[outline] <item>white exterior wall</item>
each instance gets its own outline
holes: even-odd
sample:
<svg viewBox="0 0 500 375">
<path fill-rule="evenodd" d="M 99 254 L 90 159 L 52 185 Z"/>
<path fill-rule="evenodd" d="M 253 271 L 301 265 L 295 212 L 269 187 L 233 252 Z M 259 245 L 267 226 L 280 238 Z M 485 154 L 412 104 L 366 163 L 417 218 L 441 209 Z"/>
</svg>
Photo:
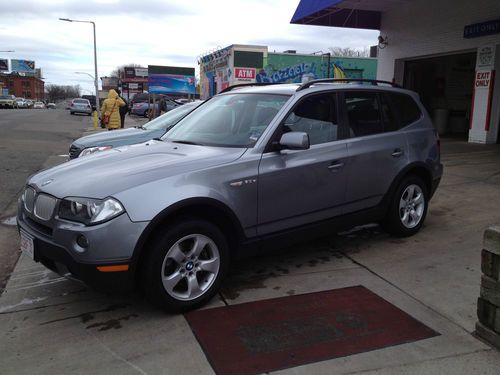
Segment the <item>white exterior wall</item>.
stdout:
<svg viewBox="0 0 500 375">
<path fill-rule="evenodd" d="M 464 26 L 471 24 L 492 20 L 500 18 L 500 0 L 419 0 L 398 3 L 392 10 L 382 13 L 381 35 L 388 38 L 388 46 L 384 49 L 379 49 L 378 79 L 387 80 L 394 78 L 394 67 L 396 59 L 437 55 L 452 52 L 458 52 L 475 51 L 478 46 L 486 44 L 500 44 L 500 34 L 476 38 L 463 39 Z"/>
<path fill-rule="evenodd" d="M 500 19 L 500 0 L 420 0 L 416 1 L 401 1 L 390 10 L 382 13 L 381 32 L 382 37 L 387 37 L 388 45 L 383 49 L 379 49 L 379 57 L 377 78 L 383 80 L 394 80 L 402 85 L 404 74 L 404 64 L 401 59 L 407 60 L 444 54 L 464 52 L 476 52 L 478 47 L 489 44 L 497 45 L 497 51 L 500 47 L 500 34 L 467 39 L 463 38 L 464 26 L 471 24 Z M 497 52 L 496 56 L 495 67 L 497 71 L 495 82 L 495 93 L 493 100 L 490 129 L 486 142 L 495 142 L 497 138 L 500 110 L 500 56 Z"/>
</svg>

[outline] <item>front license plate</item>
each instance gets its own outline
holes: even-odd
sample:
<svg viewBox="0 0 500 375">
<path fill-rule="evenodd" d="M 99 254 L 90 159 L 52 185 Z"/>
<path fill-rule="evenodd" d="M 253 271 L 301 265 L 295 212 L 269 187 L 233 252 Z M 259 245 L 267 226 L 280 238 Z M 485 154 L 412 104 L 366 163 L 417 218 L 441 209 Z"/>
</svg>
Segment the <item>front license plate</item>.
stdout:
<svg viewBox="0 0 500 375">
<path fill-rule="evenodd" d="M 34 259 L 34 242 L 33 237 L 32 237 L 25 232 L 21 230 L 20 233 L 20 248 L 24 255 L 25 255 L 31 259 Z"/>
</svg>

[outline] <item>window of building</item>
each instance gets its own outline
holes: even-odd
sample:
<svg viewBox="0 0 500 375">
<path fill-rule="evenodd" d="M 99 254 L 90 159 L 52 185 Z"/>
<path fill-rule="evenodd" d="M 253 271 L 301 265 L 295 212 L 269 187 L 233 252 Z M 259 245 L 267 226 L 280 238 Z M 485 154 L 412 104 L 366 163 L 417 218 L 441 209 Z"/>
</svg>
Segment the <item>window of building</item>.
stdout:
<svg viewBox="0 0 500 375">
<path fill-rule="evenodd" d="M 352 91 L 348 91 L 344 93 L 345 102 L 348 118 L 351 137 L 357 137 L 383 133 L 383 127 L 381 119 L 379 104 L 376 92 Z"/>
<path fill-rule="evenodd" d="M 312 145 L 330 142 L 334 141 L 338 139 L 338 123 L 336 109 L 336 96 L 330 93 L 311 96 L 304 99 L 290 114 L 285 121 L 284 126 L 284 131 L 291 131 L 304 132 L 309 135 L 310 143 Z"/>
</svg>

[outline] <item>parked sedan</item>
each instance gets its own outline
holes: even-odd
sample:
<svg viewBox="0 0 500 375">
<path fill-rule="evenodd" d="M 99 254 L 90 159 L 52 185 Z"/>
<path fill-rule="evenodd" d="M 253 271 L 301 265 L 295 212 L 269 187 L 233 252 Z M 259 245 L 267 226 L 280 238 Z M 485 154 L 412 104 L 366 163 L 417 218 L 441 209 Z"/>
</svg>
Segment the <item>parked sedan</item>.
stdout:
<svg viewBox="0 0 500 375">
<path fill-rule="evenodd" d="M 131 114 L 147 117 L 149 116 L 149 111 L 152 111 L 154 107 L 157 114 L 159 110 L 159 102 L 154 105 L 152 103 L 144 102 L 140 102 L 138 103 L 134 103 L 131 110 Z"/>
<path fill-rule="evenodd" d="M 71 159 L 111 149 L 115 147 L 145 142 L 154 138 L 158 138 L 162 136 L 171 128 L 203 102 L 199 101 L 181 106 L 159 117 L 145 125 L 140 127 L 117 130 L 112 132 L 102 132 L 77 139 L 70 147 L 69 154 Z"/>
<path fill-rule="evenodd" d="M 43 102 L 37 101 L 36 103 L 35 101 L 33 108 L 36 109 L 45 109 L 45 106 Z"/>
<path fill-rule="evenodd" d="M 72 100 L 70 107 L 70 114 L 73 115 L 76 113 L 80 113 L 87 114 L 89 117 L 92 113 L 92 108 L 90 103 L 88 99 L 78 98 L 76 98 Z"/>
<path fill-rule="evenodd" d="M 15 101 L 16 99 L 17 107 L 20 108 L 28 108 L 28 102 L 23 98 L 16 98 Z"/>
</svg>

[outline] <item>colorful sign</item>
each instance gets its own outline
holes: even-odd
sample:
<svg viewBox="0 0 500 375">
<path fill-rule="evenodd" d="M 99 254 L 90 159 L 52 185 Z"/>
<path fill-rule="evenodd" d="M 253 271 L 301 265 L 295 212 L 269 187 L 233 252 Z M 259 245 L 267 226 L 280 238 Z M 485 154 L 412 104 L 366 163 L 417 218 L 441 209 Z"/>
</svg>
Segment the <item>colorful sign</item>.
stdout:
<svg viewBox="0 0 500 375">
<path fill-rule="evenodd" d="M 8 60 L 6 59 L 0 59 L 0 71 L 6 71 L 10 70 L 8 68 Z"/>
<path fill-rule="evenodd" d="M 194 76 L 190 76 L 167 74 L 149 74 L 149 93 L 165 93 L 190 94 L 195 95 L 195 80 Z"/>
<path fill-rule="evenodd" d="M 244 80 L 254 80 L 256 77 L 256 69 L 254 68 L 235 68 L 235 72 L 234 77 L 235 79 Z"/>
<path fill-rule="evenodd" d="M 35 67 L 35 62 L 33 61 L 27 60 L 23 60 L 11 59 L 11 71 L 20 72 L 34 73 Z"/>
</svg>

